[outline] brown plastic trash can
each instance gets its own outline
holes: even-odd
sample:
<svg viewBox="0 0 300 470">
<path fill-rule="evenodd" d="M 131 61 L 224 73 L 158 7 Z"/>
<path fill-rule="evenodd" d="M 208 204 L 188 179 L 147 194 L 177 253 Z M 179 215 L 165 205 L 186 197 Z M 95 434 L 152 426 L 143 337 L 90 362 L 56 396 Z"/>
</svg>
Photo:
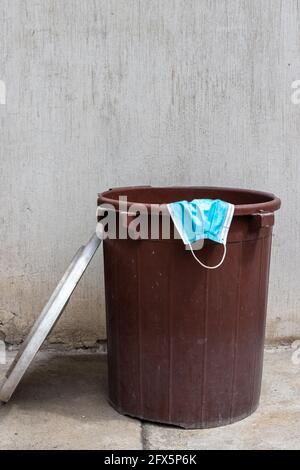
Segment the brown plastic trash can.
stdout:
<svg viewBox="0 0 300 470">
<path fill-rule="evenodd" d="M 258 407 L 261 384 L 270 257 L 274 213 L 280 206 L 280 200 L 272 194 L 241 189 L 206 187 L 130 187 L 113 189 L 99 195 L 98 204 L 111 203 L 120 215 L 118 197 L 127 195 L 128 205 L 142 203 L 148 206 L 198 198 L 222 199 L 235 205 L 234 215 L 227 242 L 227 254 L 223 265 L 214 271 L 202 268 L 185 248 L 182 240 L 146 239 L 105 239 L 104 254 L 108 349 L 109 401 L 120 413 L 147 420 L 190 428 L 206 428 L 224 425 L 243 419 Z M 222 255 L 222 245 L 206 241 L 198 256 L 209 265 L 216 264 Z M 131 219 L 125 213 L 125 225 Z"/>
</svg>

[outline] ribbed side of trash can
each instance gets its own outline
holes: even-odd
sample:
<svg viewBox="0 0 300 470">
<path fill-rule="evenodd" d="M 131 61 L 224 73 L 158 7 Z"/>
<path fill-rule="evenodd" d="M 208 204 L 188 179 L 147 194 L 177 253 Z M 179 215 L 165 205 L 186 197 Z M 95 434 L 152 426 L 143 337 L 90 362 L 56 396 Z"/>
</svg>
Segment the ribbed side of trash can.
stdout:
<svg viewBox="0 0 300 470">
<path fill-rule="evenodd" d="M 186 428 L 205 428 L 225 425 L 239 420 L 251 414 L 258 406 L 261 384 L 272 229 L 274 218 L 273 212 L 280 207 L 280 200 L 270 193 L 220 188 L 123 188 L 111 190 L 99 195 L 98 203 L 109 202 L 118 208 L 117 197 L 125 194 L 130 202 L 154 204 L 165 203 L 182 199 L 205 198 L 218 198 L 235 204 L 235 211 L 227 242 L 227 254 L 222 267 L 212 271 L 200 267 L 180 240 L 137 240 L 105 239 L 104 254 L 108 350 L 109 401 L 120 413 L 151 421 L 176 425 Z M 196 253 L 206 264 L 215 265 L 222 256 L 222 246 L 206 241 L 204 247 Z"/>
</svg>

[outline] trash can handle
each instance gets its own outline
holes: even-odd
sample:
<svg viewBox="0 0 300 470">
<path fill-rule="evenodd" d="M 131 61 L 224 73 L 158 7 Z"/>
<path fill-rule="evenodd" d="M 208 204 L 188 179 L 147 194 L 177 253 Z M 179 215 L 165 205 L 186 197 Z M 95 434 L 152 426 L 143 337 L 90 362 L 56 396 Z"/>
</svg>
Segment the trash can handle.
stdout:
<svg viewBox="0 0 300 470">
<path fill-rule="evenodd" d="M 274 213 L 272 212 L 268 212 L 260 211 L 260 212 L 253 214 L 253 216 L 254 222 L 257 228 L 269 227 L 274 225 L 274 219 L 275 221 Z"/>
<path fill-rule="evenodd" d="M 189 246 L 192 254 L 196 261 L 203 267 L 207 269 L 211 269 L 211 270 L 219 268 L 223 263 L 225 259 L 227 250 L 225 244 L 223 244 L 223 249 L 224 249 L 222 258 L 220 262 L 216 265 L 214 266 L 210 266 L 206 265 L 196 256 L 192 247 L 190 243 L 189 242 Z"/>
</svg>

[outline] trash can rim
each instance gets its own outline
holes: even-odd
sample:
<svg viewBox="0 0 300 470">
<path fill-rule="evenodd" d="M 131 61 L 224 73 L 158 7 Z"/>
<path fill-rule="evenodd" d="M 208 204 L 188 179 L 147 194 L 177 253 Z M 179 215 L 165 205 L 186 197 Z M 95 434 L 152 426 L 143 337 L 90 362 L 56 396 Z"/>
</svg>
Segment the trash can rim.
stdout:
<svg viewBox="0 0 300 470">
<path fill-rule="evenodd" d="M 98 204 L 104 204 L 104 203 L 113 205 L 118 212 L 119 208 L 119 204 L 118 199 L 113 197 L 115 192 L 117 196 L 122 194 L 122 190 L 129 198 L 128 192 L 147 189 L 160 191 L 169 189 L 174 190 L 189 190 L 193 191 L 198 190 L 205 190 L 217 192 L 219 191 L 236 194 L 240 193 L 245 195 L 250 194 L 254 196 L 256 195 L 260 198 L 265 198 L 264 202 L 245 204 L 235 204 L 234 216 L 251 215 L 262 212 L 273 212 L 279 209 L 281 205 L 281 200 L 272 193 L 262 191 L 239 188 L 225 187 L 203 186 L 152 186 L 128 186 L 126 187 L 119 187 L 113 188 L 98 194 Z M 160 207 L 163 214 L 167 209 L 167 203 L 150 203 L 138 201 L 131 201 L 127 200 L 127 209 L 134 204 L 138 210 L 139 205 L 146 207 L 149 211 L 154 207 Z"/>
</svg>

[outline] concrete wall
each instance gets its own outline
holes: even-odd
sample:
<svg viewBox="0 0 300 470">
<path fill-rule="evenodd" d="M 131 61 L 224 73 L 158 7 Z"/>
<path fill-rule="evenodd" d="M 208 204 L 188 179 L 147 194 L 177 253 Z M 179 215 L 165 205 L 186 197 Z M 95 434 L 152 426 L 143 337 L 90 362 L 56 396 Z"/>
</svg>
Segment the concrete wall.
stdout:
<svg viewBox="0 0 300 470">
<path fill-rule="evenodd" d="M 96 192 L 112 186 L 142 184 L 162 185 L 183 184 L 208 184 L 246 187 L 274 191 L 282 198 L 283 206 L 277 217 L 273 250 L 268 327 L 268 340 L 300 335 L 299 257 L 300 253 L 299 190 L 300 106 L 291 103 L 291 82 L 300 78 L 299 2 L 295 0 L 126 0 L 101 1 L 91 0 L 0 0 L 0 79 L 7 83 L 7 103 L 0 106 L 1 198 L 0 329 L 8 342 L 18 342 L 23 338 L 79 245 L 87 240 L 95 225 Z M 91 345 L 105 336 L 103 282 L 101 253 L 99 253 L 51 337 L 51 341 Z"/>
</svg>

